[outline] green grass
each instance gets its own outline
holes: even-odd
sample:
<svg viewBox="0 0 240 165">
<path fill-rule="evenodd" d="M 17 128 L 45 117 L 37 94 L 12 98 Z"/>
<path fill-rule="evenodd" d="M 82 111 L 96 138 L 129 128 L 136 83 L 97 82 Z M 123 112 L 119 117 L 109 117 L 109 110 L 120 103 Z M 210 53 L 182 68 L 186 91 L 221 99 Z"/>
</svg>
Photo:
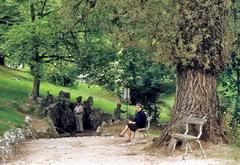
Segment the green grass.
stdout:
<svg viewBox="0 0 240 165">
<path fill-rule="evenodd" d="M 149 131 L 150 137 L 159 137 L 161 132 L 159 131 L 161 130 L 155 129 L 151 129 L 150 127 Z"/>
<path fill-rule="evenodd" d="M 24 115 L 20 113 L 22 107 L 26 102 L 28 97 L 31 92 L 33 83 L 32 78 L 29 73 L 23 71 L 15 70 L 6 67 L 0 66 L 0 135 L 2 135 L 4 131 L 17 126 L 21 126 L 23 122 Z M 100 87 L 96 85 L 91 85 L 79 83 L 76 87 L 67 87 L 57 86 L 48 82 L 42 82 L 40 88 L 40 95 L 44 97 L 48 91 L 55 96 L 58 96 L 58 93 L 62 90 L 66 92 L 70 92 L 71 96 L 71 100 L 74 101 L 76 97 L 81 96 L 83 97 L 83 101 L 87 99 L 90 96 L 92 96 L 94 100 L 94 108 L 100 108 L 106 112 L 113 112 L 119 99 L 115 94 Z M 170 118 L 169 112 L 173 105 L 174 99 L 174 95 L 167 95 L 160 98 L 165 103 L 161 105 L 160 122 L 167 122 Z M 135 114 L 135 110 L 134 106 L 128 106 L 129 112 L 131 114 Z M 126 106 L 124 104 L 121 109 L 126 110 Z M 125 116 L 125 114 L 122 115 Z"/>
<path fill-rule="evenodd" d="M 81 96 L 83 97 L 83 100 L 88 100 L 86 99 L 90 96 L 92 96 L 94 100 L 94 107 L 98 107 L 107 112 L 112 112 L 112 111 L 116 106 L 117 101 L 118 103 L 119 98 L 114 94 L 108 91 L 107 91 L 100 87 L 95 85 L 90 86 L 90 87 L 86 84 L 80 84 L 76 87 L 67 87 L 57 86 L 47 82 L 43 82 L 41 86 L 41 90 L 40 94 L 43 96 L 45 95 L 47 91 L 48 91 L 54 95 L 54 96 L 58 96 L 58 93 L 62 90 L 66 92 L 70 92 L 72 101 L 75 101 L 76 97 Z"/>
<path fill-rule="evenodd" d="M 1 105 L 0 110 L 0 136 L 3 135 L 6 130 L 17 127 L 21 127 L 23 125 L 23 121 L 24 117 L 23 114 L 20 113 L 15 110 L 9 105 L 4 105 L 1 103 L 5 103 L 1 101 L 0 102 Z"/>
<path fill-rule="evenodd" d="M 19 111 L 22 109 L 18 108 L 26 103 L 28 97 L 31 92 L 33 82 L 32 81 L 32 77 L 26 72 L 11 69 L 6 67 L 0 66 L 0 136 L 7 130 L 19 126 L 23 124 L 24 115 Z M 94 107 L 100 108 L 104 111 L 108 112 L 112 112 L 116 106 L 116 103 L 120 100 L 117 96 L 111 92 L 107 91 L 100 87 L 95 85 L 90 86 L 86 84 L 81 84 L 81 82 L 78 86 L 69 88 L 67 87 L 57 86 L 47 82 L 42 82 L 40 89 L 40 95 L 44 97 L 47 92 L 48 91 L 54 95 L 54 96 L 58 96 L 58 93 L 62 90 L 66 92 L 70 92 L 71 96 L 71 100 L 74 101 L 76 97 L 81 96 L 83 97 L 83 101 L 87 99 L 90 96 L 92 96 L 94 100 Z"/>
<path fill-rule="evenodd" d="M 163 95 L 161 98 L 162 105 L 161 103 L 160 108 L 160 122 L 168 122 L 170 119 L 170 113 L 174 105 L 175 98 L 175 94 L 169 94 L 171 95 L 167 94 L 169 95 Z"/>
<path fill-rule="evenodd" d="M 60 91 L 62 90 L 66 92 L 70 92 L 71 94 L 71 100 L 74 101 L 77 96 L 82 96 L 85 101 L 89 96 L 93 96 L 94 100 L 94 107 L 99 107 L 106 111 L 111 111 L 115 108 L 116 104 L 116 103 L 119 99 L 116 95 L 108 91 L 107 91 L 100 87 L 95 85 L 90 86 L 87 84 L 81 84 L 81 83 L 76 87 L 67 87 L 57 86 L 47 82 L 42 82 L 41 85 L 40 90 L 40 94 L 41 96 L 45 96 L 46 92 L 48 91 L 54 95 L 55 96 L 57 96 Z M 29 93 L 31 92 L 32 86 L 32 78 L 28 73 L 14 70 L 4 67 L 1 66 L 0 69 L 0 88 L 1 92 L 0 95 L 0 99 L 22 101 L 27 98 Z"/>
</svg>

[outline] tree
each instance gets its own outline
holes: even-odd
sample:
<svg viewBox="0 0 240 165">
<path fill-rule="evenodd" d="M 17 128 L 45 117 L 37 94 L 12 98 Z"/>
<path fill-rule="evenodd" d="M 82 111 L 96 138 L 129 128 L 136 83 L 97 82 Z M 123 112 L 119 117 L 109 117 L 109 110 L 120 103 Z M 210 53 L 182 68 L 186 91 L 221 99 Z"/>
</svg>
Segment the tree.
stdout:
<svg viewBox="0 0 240 165">
<path fill-rule="evenodd" d="M 17 66 L 22 64 L 24 65 L 28 65 L 33 76 L 33 86 L 31 95 L 33 100 L 39 97 L 40 87 L 40 81 L 44 74 L 45 64 L 47 63 L 56 64 L 57 61 L 66 62 L 73 62 L 80 54 L 78 45 L 79 33 L 74 31 L 74 25 L 75 27 L 79 22 L 70 23 L 66 21 L 66 17 L 63 13 L 68 9 L 67 6 L 64 6 L 64 1 L 59 2 L 58 0 L 49 1 L 45 0 L 43 1 L 38 0 L 28 1 L 23 0 L 19 6 L 20 14 L 23 19 L 21 23 L 11 26 L 4 36 L 6 42 L 2 46 L 3 49 L 7 56 L 10 60 L 11 64 Z M 87 10 L 90 6 L 80 5 L 83 8 Z"/>
<path fill-rule="evenodd" d="M 48 14 L 46 14 L 46 10 L 51 10 L 46 3 L 47 1 L 37 3 L 39 2 L 35 1 L 22 1 L 22 3 L 17 6 L 16 10 L 20 12 L 13 18 L 17 19 L 21 18 L 21 22 L 8 27 L 8 31 L 4 35 L 5 43 L 1 46 L 4 51 L 12 66 L 25 65 L 27 64 L 30 68 L 31 73 L 33 76 L 34 81 L 32 91 L 32 98 L 35 100 L 39 95 L 40 81 L 42 74 L 42 69 L 43 59 L 45 58 L 50 59 L 47 57 L 48 53 L 46 49 L 47 42 L 49 45 L 49 37 L 45 38 L 47 35 L 48 31 L 39 29 L 45 29 L 50 25 L 46 23 Z M 4 11 L 9 11 L 11 9 L 7 9 Z"/>
<path fill-rule="evenodd" d="M 165 87 L 167 83 L 173 83 L 173 79 L 174 73 L 173 71 L 162 64 L 160 64 L 151 60 L 152 52 L 139 47 L 128 47 L 130 48 L 123 49 L 121 53 L 119 53 L 119 58 L 118 60 L 119 64 L 118 68 L 119 72 L 119 79 L 118 81 L 119 87 L 126 87 L 130 88 L 131 98 L 130 103 L 134 105 L 137 103 L 141 103 L 144 107 L 148 114 L 153 114 L 154 120 L 152 120 L 156 122 L 158 120 L 160 111 L 159 106 L 159 101 L 160 95 L 167 91 Z"/>
<path fill-rule="evenodd" d="M 119 30 L 119 39 L 122 41 L 123 47 L 141 45 L 145 48 L 153 50 L 155 54 L 154 60 L 174 65 L 176 68 L 176 96 L 175 105 L 172 111 L 172 118 L 168 127 L 161 136 L 154 144 L 155 147 L 163 144 L 167 144 L 170 139 L 170 135 L 178 125 L 178 121 L 191 114 L 198 117 L 207 116 L 208 122 L 204 128 L 204 133 L 202 137 L 215 143 L 226 141 L 225 134 L 221 127 L 221 116 L 219 112 L 219 106 L 216 87 L 217 87 L 217 78 L 219 74 L 228 60 L 228 53 L 226 48 L 231 46 L 227 45 L 230 34 L 225 28 L 228 22 L 227 11 L 230 5 L 230 1 L 216 0 L 201 0 L 197 1 L 185 0 L 177 2 L 169 0 L 159 1 L 142 1 L 134 0 L 132 1 L 108 1 L 107 5 L 111 6 L 113 18 L 112 21 L 117 24 Z"/>
<path fill-rule="evenodd" d="M 21 17 L 17 17 L 18 13 L 19 15 L 18 5 L 17 3 L 13 1 L 9 1 L 3 0 L 0 5 L 0 12 L 1 10 L 0 17 L 0 45 L 4 43 L 4 34 L 9 28 L 10 27 L 15 24 L 20 22 L 21 21 Z M 5 57 L 4 53 L 0 48 L 0 65 L 5 65 Z"/>
<path fill-rule="evenodd" d="M 85 20 L 85 25 L 89 32 L 84 36 L 88 36 L 86 39 L 87 46 L 86 50 L 78 62 L 81 72 L 87 74 L 87 79 L 91 79 L 95 82 L 109 89 L 119 92 L 122 87 L 130 87 L 131 93 L 132 103 L 141 102 L 150 113 L 158 114 L 158 111 L 156 105 L 157 99 L 163 88 L 162 81 L 164 75 L 168 70 L 164 67 L 157 67 L 153 59 L 155 55 L 153 50 L 148 45 L 154 46 L 154 44 L 150 44 L 154 38 L 155 33 L 149 30 L 147 34 L 143 33 L 147 28 L 144 26 L 148 23 L 146 18 L 142 18 L 143 15 L 136 11 L 141 9 L 142 5 L 137 5 L 133 3 L 110 1 L 98 1 L 90 17 Z M 127 19 L 136 12 L 137 12 L 135 19 Z M 125 7 L 129 8 L 129 4 L 133 10 L 125 10 Z M 155 20 L 154 20 L 150 24 L 156 27 Z M 147 16 L 149 8 L 143 11 Z M 153 18 L 157 19 L 156 16 Z M 153 15 L 148 16 L 152 17 Z"/>
<path fill-rule="evenodd" d="M 227 61 L 228 53 L 224 50 L 225 46 L 226 32 L 226 27 L 225 23 L 227 22 L 225 12 L 229 5 L 229 1 L 218 0 L 194 1 L 185 0 L 179 2 L 179 11 L 178 28 L 176 42 L 176 46 L 172 57 L 176 65 L 177 71 L 176 90 L 176 96 L 175 105 L 172 114 L 172 118 L 167 128 L 159 139 L 154 145 L 158 146 L 169 140 L 171 131 L 174 131 L 174 127 L 178 127 L 178 121 L 182 119 L 182 118 L 191 114 L 200 117 L 206 116 L 208 121 L 203 132 L 203 139 L 211 141 L 215 143 L 224 142 L 226 141 L 225 135 L 221 127 L 221 115 L 219 112 L 219 106 L 217 94 L 217 75 L 223 69 L 225 64 Z"/>
<path fill-rule="evenodd" d="M 231 26 L 229 26 L 233 29 L 234 37 L 235 35 L 234 41 L 234 45 L 233 50 L 231 54 L 232 69 L 235 71 L 236 71 L 236 76 L 237 78 L 236 83 L 238 96 L 240 96 L 240 33 L 239 28 L 240 22 L 239 15 L 240 17 L 240 12 L 238 8 L 239 8 L 240 3 L 234 0 L 232 0 L 231 10 Z"/>
<path fill-rule="evenodd" d="M 229 28 L 232 29 L 233 35 L 232 40 L 233 38 L 233 47 L 230 53 L 230 62 L 225 68 L 224 72 L 220 74 L 218 90 L 219 91 L 220 107 L 221 113 L 231 115 L 231 120 L 227 121 L 230 126 L 230 133 L 232 136 L 230 137 L 230 141 L 234 142 L 238 142 L 239 138 L 239 131 L 238 131 L 240 120 L 239 111 L 240 113 L 240 105 L 239 107 L 240 99 L 240 83 L 239 85 L 240 79 L 240 58 L 239 54 L 240 42 L 239 34 L 240 34 L 239 28 L 240 18 L 239 20 L 240 12 L 239 8 L 240 2 L 238 1 L 232 0 L 232 2 L 230 10 L 230 23 Z"/>
<path fill-rule="evenodd" d="M 0 65 L 5 65 L 5 63 L 4 58 L 5 58 L 1 53 L 0 56 Z"/>
</svg>

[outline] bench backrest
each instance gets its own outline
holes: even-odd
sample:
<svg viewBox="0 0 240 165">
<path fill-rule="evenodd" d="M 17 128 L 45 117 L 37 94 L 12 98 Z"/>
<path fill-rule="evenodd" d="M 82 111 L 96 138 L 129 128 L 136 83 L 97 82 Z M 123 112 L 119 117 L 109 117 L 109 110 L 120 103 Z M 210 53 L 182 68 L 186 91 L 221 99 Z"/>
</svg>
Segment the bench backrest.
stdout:
<svg viewBox="0 0 240 165">
<path fill-rule="evenodd" d="M 206 121 L 207 123 L 206 116 L 202 118 L 200 118 L 190 117 L 192 116 L 191 114 L 188 118 L 184 118 L 183 121 L 186 125 L 186 130 L 184 134 L 187 134 L 189 129 L 189 127 L 188 129 L 189 124 L 194 125 L 198 125 L 199 127 L 199 133 L 197 137 L 200 138 L 202 134 L 202 128 L 204 123 L 205 125 Z"/>
<path fill-rule="evenodd" d="M 202 125 L 206 122 L 208 121 L 204 118 L 199 118 L 191 117 L 186 119 L 183 121 L 185 123 L 198 125 Z"/>
<path fill-rule="evenodd" d="M 153 117 L 153 115 L 149 116 L 147 116 L 147 124 L 145 128 L 148 129 L 149 129 L 151 121 Z"/>
</svg>

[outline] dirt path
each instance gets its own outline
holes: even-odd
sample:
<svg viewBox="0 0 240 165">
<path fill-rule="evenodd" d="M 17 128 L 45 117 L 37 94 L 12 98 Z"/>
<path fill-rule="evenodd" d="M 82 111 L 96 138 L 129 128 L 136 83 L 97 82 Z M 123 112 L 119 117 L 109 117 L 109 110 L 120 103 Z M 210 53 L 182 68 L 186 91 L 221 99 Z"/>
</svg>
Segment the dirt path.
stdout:
<svg viewBox="0 0 240 165">
<path fill-rule="evenodd" d="M 25 143 L 22 150 L 22 153 L 14 157 L 14 159 L 4 164 L 9 165 L 74 165 L 78 165 L 82 164 L 87 165 L 89 164 L 94 165 L 137 165 L 201 165 L 220 165 L 229 164 L 229 162 L 221 160 L 211 159 L 204 159 L 200 156 L 196 157 L 188 157 L 187 160 L 182 160 L 182 157 L 179 153 L 178 156 L 170 156 L 168 157 L 164 156 L 160 157 L 152 156 L 142 150 L 144 148 L 144 144 L 139 144 L 139 141 L 128 143 L 124 142 L 125 138 L 113 137 L 98 137 L 92 136 L 90 137 L 85 137 L 50 139 L 46 139 L 32 140 Z"/>
</svg>

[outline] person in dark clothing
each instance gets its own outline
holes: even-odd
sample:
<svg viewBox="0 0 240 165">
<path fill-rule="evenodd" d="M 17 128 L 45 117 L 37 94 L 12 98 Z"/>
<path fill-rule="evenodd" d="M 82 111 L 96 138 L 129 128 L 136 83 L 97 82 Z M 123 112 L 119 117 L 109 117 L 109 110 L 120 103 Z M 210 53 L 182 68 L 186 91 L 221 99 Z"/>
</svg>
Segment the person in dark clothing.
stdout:
<svg viewBox="0 0 240 165">
<path fill-rule="evenodd" d="M 145 128 L 146 126 L 146 122 L 147 118 L 145 113 L 144 112 L 141 107 L 141 104 L 136 104 L 136 109 L 137 113 L 133 121 L 129 120 L 125 128 L 120 134 L 120 135 L 122 138 L 127 131 L 128 133 L 128 139 L 125 141 L 130 142 L 131 140 L 131 138 L 132 134 L 131 136 L 132 131 L 134 132 L 139 128 Z"/>
</svg>

